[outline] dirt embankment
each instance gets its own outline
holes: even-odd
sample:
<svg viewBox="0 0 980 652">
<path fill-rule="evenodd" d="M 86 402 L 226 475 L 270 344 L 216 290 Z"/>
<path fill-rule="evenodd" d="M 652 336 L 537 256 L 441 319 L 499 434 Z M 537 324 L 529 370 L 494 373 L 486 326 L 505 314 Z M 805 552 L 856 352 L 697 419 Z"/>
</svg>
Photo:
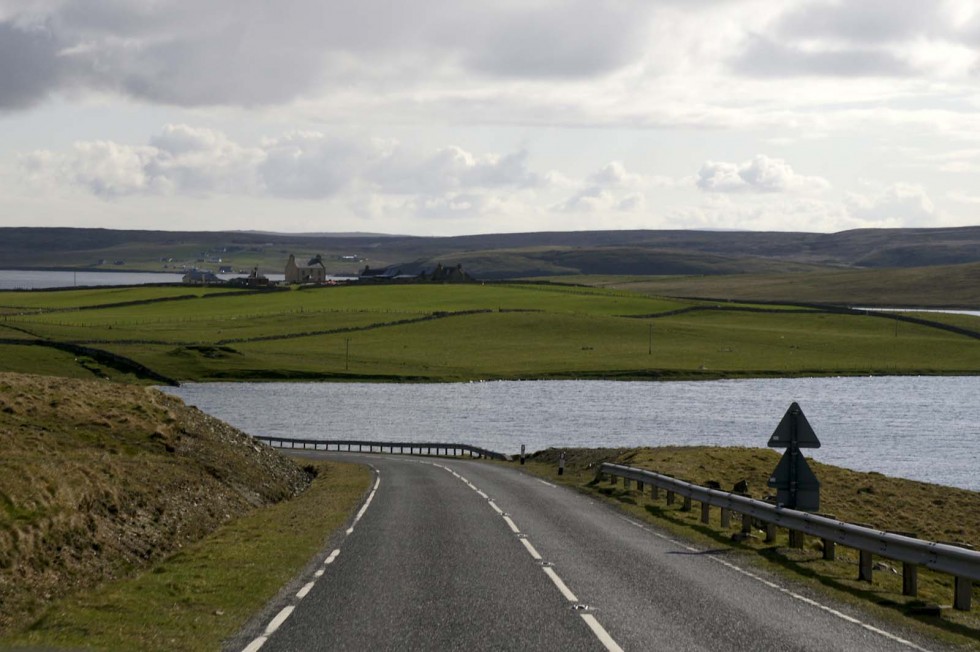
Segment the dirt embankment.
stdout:
<svg viewBox="0 0 980 652">
<path fill-rule="evenodd" d="M 255 444 L 247 435 L 157 390 L 111 383 L 0 373 L 0 632 L 38 613 L 52 598 L 137 571 L 213 531 L 219 525 L 253 509 L 294 496 L 310 483 L 309 473 L 271 449 Z"/>
</svg>

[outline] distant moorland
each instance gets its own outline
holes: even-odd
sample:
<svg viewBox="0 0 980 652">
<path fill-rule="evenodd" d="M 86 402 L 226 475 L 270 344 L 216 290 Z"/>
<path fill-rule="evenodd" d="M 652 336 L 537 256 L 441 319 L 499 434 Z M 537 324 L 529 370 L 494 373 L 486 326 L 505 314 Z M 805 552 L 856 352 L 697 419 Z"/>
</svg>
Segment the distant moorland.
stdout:
<svg viewBox="0 0 980 652">
<path fill-rule="evenodd" d="M 589 275 L 658 275 L 779 274 L 823 270 L 901 268 L 980 263 L 980 227 L 929 229 L 864 229 L 831 234 L 768 232 L 656 231 L 595 231 L 501 234 L 443 237 L 356 235 L 294 235 L 245 232 L 177 232 L 23 227 L 0 229 L 0 268 L 55 268 L 158 271 L 170 271 L 193 267 L 215 271 L 222 265 L 238 271 L 257 267 L 263 273 L 281 272 L 290 252 L 300 260 L 320 254 L 329 274 L 353 273 L 367 264 L 374 268 L 394 265 L 408 274 L 441 263 L 463 266 L 477 278 L 487 280 L 536 276 Z"/>
</svg>

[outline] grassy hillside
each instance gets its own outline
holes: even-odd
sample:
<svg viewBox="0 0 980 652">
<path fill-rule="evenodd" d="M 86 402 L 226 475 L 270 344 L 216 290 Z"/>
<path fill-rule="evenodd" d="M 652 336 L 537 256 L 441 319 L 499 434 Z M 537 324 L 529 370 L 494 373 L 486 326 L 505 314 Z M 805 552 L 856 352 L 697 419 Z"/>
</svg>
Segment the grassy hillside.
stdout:
<svg viewBox="0 0 980 652">
<path fill-rule="evenodd" d="M 932 229 L 864 229 L 831 234 L 768 232 L 660 231 L 599 231 L 497 234 L 445 237 L 303 235 L 217 232 L 114 231 L 98 229 L 0 228 L 0 267 L 130 269 L 163 271 L 190 265 L 213 270 L 224 264 L 239 270 L 255 267 L 266 273 L 281 272 L 290 252 L 301 259 L 321 254 L 329 273 L 350 273 L 367 264 L 375 268 L 390 265 L 409 266 L 435 263 L 468 265 L 485 278 L 554 274 L 754 273 L 791 270 L 794 266 L 859 267 L 906 267 L 980 262 L 980 227 Z"/>
<path fill-rule="evenodd" d="M 579 283 L 658 296 L 700 297 L 741 301 L 773 301 L 827 303 L 841 305 L 885 306 L 962 307 L 980 309 L 980 262 L 960 265 L 895 269 L 814 271 L 790 274 L 736 274 L 721 276 L 654 277 L 581 276 L 562 278 L 562 282 Z"/>
<path fill-rule="evenodd" d="M 5 350 L 0 369 L 26 372 L 42 364 L 47 372 L 70 376 L 90 374 L 130 378 L 140 370 L 115 364 L 130 359 L 163 376 L 185 380 L 238 379 L 449 380 L 536 378 L 696 378 L 846 374 L 907 374 L 976 373 L 980 368 L 980 343 L 976 338 L 924 324 L 898 323 L 890 319 L 805 309 L 664 299 L 613 290 L 558 286 L 509 284 L 505 285 L 396 285 L 356 286 L 263 293 L 186 294 L 186 290 L 174 287 L 169 300 L 153 287 L 146 302 L 134 303 L 138 289 L 120 297 L 126 300 L 115 305 L 87 291 L 47 293 L 0 293 L 0 344 Z M 980 333 L 980 318 L 962 318 L 957 325 Z M 84 349 L 54 352 L 40 344 L 67 343 Z"/>
<path fill-rule="evenodd" d="M 310 476 L 291 461 L 268 448 L 254 445 L 246 435 L 156 390 L 105 382 L 0 373 L 0 546 L 0 633 L 33 618 L 54 600 L 136 572 L 207 535 L 221 525 L 251 511 L 296 495 L 308 485 Z"/>
</svg>

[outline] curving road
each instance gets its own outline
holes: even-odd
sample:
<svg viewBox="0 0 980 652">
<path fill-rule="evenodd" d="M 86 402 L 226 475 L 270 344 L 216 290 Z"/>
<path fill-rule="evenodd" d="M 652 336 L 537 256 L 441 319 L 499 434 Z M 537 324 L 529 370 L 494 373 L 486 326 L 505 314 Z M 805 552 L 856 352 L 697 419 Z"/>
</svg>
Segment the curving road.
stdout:
<svg viewBox="0 0 980 652">
<path fill-rule="evenodd" d="M 330 453 L 327 457 L 371 464 L 377 471 L 377 485 L 351 527 L 289 594 L 240 635 L 238 649 L 271 651 L 322 650 L 755 650 L 934 650 L 942 648 L 892 626 L 874 624 L 852 607 L 826 604 L 772 579 L 739 568 L 725 551 L 701 551 L 626 517 L 609 506 L 510 467 L 462 460 Z"/>
</svg>

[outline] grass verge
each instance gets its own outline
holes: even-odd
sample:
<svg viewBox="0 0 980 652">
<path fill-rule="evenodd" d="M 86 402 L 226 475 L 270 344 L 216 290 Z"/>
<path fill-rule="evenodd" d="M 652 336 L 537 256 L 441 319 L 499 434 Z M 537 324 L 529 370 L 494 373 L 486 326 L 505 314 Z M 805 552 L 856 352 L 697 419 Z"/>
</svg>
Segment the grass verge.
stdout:
<svg viewBox="0 0 980 652">
<path fill-rule="evenodd" d="M 331 533 L 345 523 L 369 486 L 371 472 L 362 466 L 332 462 L 316 465 L 318 474 L 308 490 L 293 499 L 259 510 L 221 527 L 208 537 L 189 546 L 134 578 L 107 584 L 91 592 L 56 602 L 40 619 L 27 628 L 0 639 L 0 647 L 109 650 L 215 650 L 298 573 L 323 546 Z"/>
<path fill-rule="evenodd" d="M 903 630 L 911 630 L 966 649 L 980 650 L 980 587 L 974 586 L 973 608 L 970 612 L 952 611 L 953 577 L 919 568 L 918 597 L 902 596 L 902 563 L 877 557 L 873 583 L 857 581 L 858 552 L 838 545 L 835 561 L 823 560 L 821 541 L 808 536 L 803 550 L 790 547 L 787 531 L 779 529 L 775 541 L 767 542 L 762 531 L 753 531 L 749 538 L 739 541 L 732 538 L 741 527 L 741 518 L 734 514 L 729 528 L 721 528 L 718 509 L 712 509 L 710 523 L 702 523 L 699 504 L 685 512 L 682 498 L 668 506 L 664 491 L 656 501 L 651 494 L 617 484 L 594 482 L 597 464 L 607 461 L 645 468 L 702 485 L 714 479 L 726 490 L 739 480 L 747 480 L 752 497 L 759 498 L 766 493 L 766 480 L 778 461 L 778 453 L 765 449 L 694 447 L 665 447 L 644 449 L 622 449 L 568 450 L 565 475 L 557 476 L 557 450 L 544 451 L 529 459 L 525 468 L 535 474 L 564 484 L 616 506 L 627 514 L 710 550 L 735 550 L 744 562 L 842 602 L 855 605 Z M 821 484 L 822 510 L 843 521 L 868 524 L 881 530 L 914 532 L 925 539 L 980 545 L 980 493 L 844 469 L 809 460 Z"/>
</svg>

